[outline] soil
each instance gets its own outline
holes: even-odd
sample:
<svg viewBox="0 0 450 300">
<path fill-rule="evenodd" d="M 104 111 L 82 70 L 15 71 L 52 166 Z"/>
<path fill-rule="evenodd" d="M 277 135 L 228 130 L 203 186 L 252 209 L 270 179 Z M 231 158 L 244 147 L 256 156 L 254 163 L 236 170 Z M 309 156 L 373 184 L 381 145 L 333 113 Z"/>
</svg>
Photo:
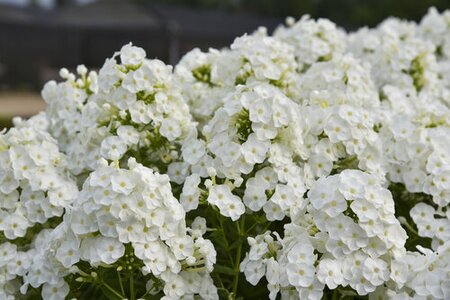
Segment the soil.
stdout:
<svg viewBox="0 0 450 300">
<path fill-rule="evenodd" d="M 39 93 L 25 92 L 0 92 L 0 118 L 5 119 L 9 119 L 15 116 L 29 117 L 45 109 L 45 103 L 41 97 Z"/>
</svg>

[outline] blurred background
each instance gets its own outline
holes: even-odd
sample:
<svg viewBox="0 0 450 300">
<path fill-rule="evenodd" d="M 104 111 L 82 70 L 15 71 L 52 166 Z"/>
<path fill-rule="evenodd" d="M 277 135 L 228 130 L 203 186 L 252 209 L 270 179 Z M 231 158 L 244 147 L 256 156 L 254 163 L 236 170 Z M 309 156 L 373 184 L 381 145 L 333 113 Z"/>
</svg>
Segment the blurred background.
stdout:
<svg viewBox="0 0 450 300">
<path fill-rule="evenodd" d="M 98 69 L 107 57 L 111 57 L 124 44 L 130 42 L 145 49 L 148 57 L 160 59 L 174 65 L 184 53 L 196 47 L 206 50 L 210 47 L 219 48 L 227 46 L 238 36 L 252 32 L 260 26 L 265 26 L 271 31 L 288 16 L 299 17 L 307 13 L 315 18 L 327 18 L 350 31 L 363 26 L 374 26 L 389 16 L 393 16 L 418 21 L 427 11 L 430 6 L 434 6 L 440 11 L 450 8 L 450 0 L 246 0 L 0 0 L 0 128 L 9 126 L 12 116 L 18 115 L 27 117 L 45 108 L 39 93 L 45 81 L 58 78 L 58 71 L 62 66 L 73 70 L 79 64 L 84 64 L 90 69 Z"/>
</svg>

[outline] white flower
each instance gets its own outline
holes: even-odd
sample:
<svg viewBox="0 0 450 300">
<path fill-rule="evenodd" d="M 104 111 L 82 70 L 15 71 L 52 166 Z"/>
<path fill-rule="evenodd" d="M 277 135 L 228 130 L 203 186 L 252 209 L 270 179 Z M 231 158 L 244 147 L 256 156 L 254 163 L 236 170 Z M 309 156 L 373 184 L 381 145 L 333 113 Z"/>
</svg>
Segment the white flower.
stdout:
<svg viewBox="0 0 450 300">
<path fill-rule="evenodd" d="M 58 249 L 55 256 L 58 261 L 60 261 L 65 268 L 68 268 L 76 263 L 80 260 L 79 247 L 79 243 L 75 240 L 71 240 L 71 239 L 62 243 L 60 247 Z"/>
<path fill-rule="evenodd" d="M 435 236 L 437 228 L 437 224 L 434 219 L 432 219 L 422 222 L 418 223 L 417 226 L 419 235 L 423 237 L 429 237 L 431 238 Z"/>
<path fill-rule="evenodd" d="M 266 141 L 262 141 L 257 138 L 255 133 L 251 133 L 245 143 L 242 144 L 241 152 L 244 157 L 246 162 L 250 164 L 261 163 L 264 161 L 267 152 L 269 148 L 269 143 Z"/>
<path fill-rule="evenodd" d="M 117 130 L 117 134 L 122 140 L 125 144 L 129 145 L 133 145 L 138 143 L 139 139 L 139 132 L 133 127 L 128 125 L 126 126 L 120 126 Z"/>
<path fill-rule="evenodd" d="M 193 232 L 192 236 L 201 236 L 206 233 L 207 230 L 206 219 L 201 217 L 196 217 L 192 223 L 191 226 L 191 228 Z"/>
<path fill-rule="evenodd" d="M 91 233 L 97 231 L 98 227 L 96 221 L 95 223 L 95 218 L 93 215 L 89 215 L 83 212 L 84 211 L 80 211 L 76 210 L 78 211 L 72 211 L 70 216 L 71 218 L 71 223 L 70 221 L 71 228 L 75 234 L 82 234 Z"/>
<path fill-rule="evenodd" d="M 111 176 L 111 186 L 113 191 L 120 194 L 129 195 L 133 190 L 136 184 L 133 176 L 127 172 L 120 172 Z"/>
<path fill-rule="evenodd" d="M 435 228 L 436 228 L 435 232 L 435 236 L 443 241 L 446 241 L 450 239 L 450 222 L 449 218 L 445 218 L 447 219 L 439 219 L 435 220 Z"/>
<path fill-rule="evenodd" d="M 2 200 L 0 207 L 4 209 L 9 209 L 7 210 L 15 209 L 17 202 L 19 199 L 19 194 L 17 190 L 15 189 L 19 186 L 15 186 L 10 192 L 5 195 L 2 194 Z"/>
<path fill-rule="evenodd" d="M 181 162 L 174 162 L 169 165 L 167 172 L 171 180 L 172 181 L 181 184 L 185 181 L 186 178 L 188 173 L 188 169 L 189 165 L 187 163 Z"/>
<path fill-rule="evenodd" d="M 153 112 L 151 111 L 151 107 L 147 105 L 142 101 L 137 101 L 130 104 L 129 109 L 132 121 L 139 124 L 149 124 L 152 119 Z"/>
<path fill-rule="evenodd" d="M 146 55 L 145 50 L 141 48 L 133 46 L 130 42 L 129 44 L 123 46 L 120 51 L 120 57 L 122 64 L 131 66 L 135 66 L 140 64 L 142 62 Z"/>
<path fill-rule="evenodd" d="M 161 125 L 160 132 L 160 133 L 170 141 L 174 141 L 176 138 L 180 137 L 181 133 L 182 133 L 181 128 L 177 120 L 168 118 L 163 120 Z"/>
<path fill-rule="evenodd" d="M 282 185 L 278 184 L 275 189 L 275 192 L 269 200 L 276 204 L 284 211 L 285 211 L 292 206 L 295 202 L 296 201 L 294 192 L 293 192 L 292 188 L 286 185 Z"/>
<path fill-rule="evenodd" d="M 118 237 L 118 234 L 116 228 L 116 220 L 114 217 L 107 214 L 105 214 L 97 216 L 98 228 L 101 234 L 106 237 Z"/>
<path fill-rule="evenodd" d="M 180 202 L 186 212 L 193 210 L 195 210 L 198 206 L 199 205 L 200 191 L 198 190 L 191 194 L 187 194 L 183 193 L 180 195 Z"/>
<path fill-rule="evenodd" d="M 340 261 L 328 259 L 321 259 L 318 266 L 317 271 L 317 277 L 319 281 L 327 285 L 331 289 L 335 289 L 339 285 L 343 284 L 344 281 L 341 269 L 341 265 Z"/>
<path fill-rule="evenodd" d="M 276 172 L 271 168 L 269 166 L 258 171 L 255 175 L 255 179 L 258 179 L 258 182 L 264 189 L 274 189 L 278 181 L 278 178 Z M 259 182 L 260 180 L 261 182 L 260 184 Z"/>
<path fill-rule="evenodd" d="M 122 110 L 124 110 L 130 108 L 136 101 L 136 94 L 130 92 L 122 87 L 119 87 L 113 91 L 111 97 L 111 102 L 117 107 Z"/>
<path fill-rule="evenodd" d="M 364 262 L 362 270 L 362 273 L 365 279 L 367 279 L 372 285 L 376 286 L 380 285 L 389 279 L 389 271 L 387 268 L 387 263 L 380 259 L 376 258 L 372 258 L 368 257 Z"/>
<path fill-rule="evenodd" d="M 7 242 L 0 244 L 0 266 L 4 266 L 5 265 L 17 255 L 17 246 L 8 242 Z"/>
<path fill-rule="evenodd" d="M 266 261 L 266 268 L 267 266 L 266 273 L 266 278 L 270 285 L 271 284 L 276 284 L 279 282 L 280 274 L 280 266 L 278 262 L 272 257 Z"/>
<path fill-rule="evenodd" d="M 9 273 L 21 276 L 24 276 L 30 266 L 31 262 L 31 258 L 29 254 L 28 253 L 19 251 L 14 258 L 7 264 L 7 268 Z"/>
<path fill-rule="evenodd" d="M 241 153 L 241 148 L 238 143 L 230 142 L 227 146 L 220 149 L 220 159 L 225 167 L 231 167 L 237 163 L 243 163 L 246 161 L 242 158 Z"/>
<path fill-rule="evenodd" d="M 423 184 L 426 178 L 427 174 L 421 170 L 419 169 L 412 169 L 403 176 L 406 187 L 409 191 L 414 193 L 417 192 L 422 192 L 423 190 Z"/>
<path fill-rule="evenodd" d="M 43 285 L 41 294 L 43 299 L 46 300 L 58 300 L 65 299 L 69 292 L 69 286 L 64 280 L 60 279 L 55 283 L 52 284 L 46 283 Z"/>
<path fill-rule="evenodd" d="M 323 177 L 329 175 L 333 167 L 333 164 L 331 160 L 324 155 L 320 154 L 315 154 L 309 158 L 308 164 L 311 168 L 311 170 L 315 175 L 317 177 Z"/>
<path fill-rule="evenodd" d="M 330 176 L 325 178 L 321 178 L 316 182 L 314 184 L 308 193 L 308 197 L 310 200 L 314 208 L 318 209 L 322 209 L 326 205 L 330 205 L 334 200 L 337 204 L 343 200 L 345 200 L 337 191 L 338 176 Z M 335 206 L 338 207 L 338 205 Z"/>
<path fill-rule="evenodd" d="M 386 244 L 379 238 L 377 237 L 373 237 L 369 239 L 368 244 L 364 249 L 363 247 L 363 251 L 368 254 L 372 257 L 377 258 L 375 257 L 379 257 L 387 252 L 387 248 Z"/>
<path fill-rule="evenodd" d="M 194 165 L 199 162 L 200 159 L 204 156 L 205 152 L 205 142 L 201 140 L 193 139 L 183 144 L 183 153 L 182 151 L 183 158 L 186 162 L 192 165 Z"/>
<path fill-rule="evenodd" d="M 115 160 L 120 159 L 127 150 L 127 147 L 125 142 L 120 138 L 116 136 L 112 136 L 108 137 L 102 141 L 100 151 L 103 157 L 108 158 L 106 159 Z"/>
<path fill-rule="evenodd" d="M 267 197 L 266 192 L 258 183 L 260 183 L 254 178 L 250 178 L 247 182 L 247 187 L 244 194 L 243 199 L 243 200 L 245 204 L 250 210 L 255 211 L 259 211 L 264 205 L 267 201 Z"/>
<path fill-rule="evenodd" d="M 123 244 L 114 238 L 103 237 L 96 240 L 98 256 L 103 263 L 112 264 L 118 260 L 119 258 L 123 256 L 125 252 L 125 248 Z"/>
<path fill-rule="evenodd" d="M 350 125 L 348 122 L 336 116 L 334 116 L 329 119 L 324 129 L 324 131 L 327 135 L 329 138 L 331 142 L 335 143 L 339 141 L 346 141 L 350 139 L 351 138 Z"/>
<path fill-rule="evenodd" d="M 297 243 L 290 249 L 288 253 L 287 258 L 290 263 L 296 263 L 307 264 L 315 260 L 315 257 L 313 253 L 314 249 L 311 244 L 307 241 L 302 241 L 298 243 Z"/>
<path fill-rule="evenodd" d="M 189 236 L 186 236 L 182 237 L 175 237 L 173 238 L 168 242 L 171 246 L 173 250 L 175 257 L 179 260 L 181 260 L 194 254 L 194 244 L 192 238 L 188 237 Z"/>
<path fill-rule="evenodd" d="M 341 214 L 340 214 L 334 218 L 329 219 L 329 221 L 325 223 L 325 229 L 329 232 L 330 236 L 336 239 L 343 239 L 345 236 L 350 237 L 353 235 L 345 234 L 345 231 L 350 231 L 349 227 L 352 226 L 356 226 L 351 218 Z"/>
<path fill-rule="evenodd" d="M 430 219 L 434 219 L 435 209 L 431 206 L 427 204 L 420 202 L 422 203 L 417 203 L 410 211 L 410 215 L 414 222 L 419 225 L 419 224 L 428 223 Z"/>
<path fill-rule="evenodd" d="M 367 246 L 368 242 L 368 238 L 364 230 L 362 229 L 354 223 L 350 223 L 343 231 L 341 237 L 342 235 L 342 241 L 347 245 L 349 249 L 353 251 Z"/>
<path fill-rule="evenodd" d="M 326 213 L 331 217 L 335 217 L 341 213 L 347 210 L 347 202 L 338 191 L 334 195 L 334 196 L 330 202 L 326 203 L 322 209 L 325 213 Z"/>
<path fill-rule="evenodd" d="M 132 220 L 126 221 L 124 221 L 117 223 L 117 227 L 118 237 L 119 241 L 123 243 L 136 242 L 140 241 L 142 238 L 142 234 L 144 230 L 144 225 L 140 222 L 130 219 Z"/>
<path fill-rule="evenodd" d="M 378 213 L 376 208 L 369 202 L 363 199 L 359 200 L 356 200 L 351 202 L 350 206 L 353 212 L 357 215 L 359 220 L 362 222 L 367 222 L 370 220 L 375 220 L 379 218 Z"/>
<path fill-rule="evenodd" d="M 173 298 L 171 299 L 178 299 L 185 294 L 185 284 L 183 278 L 180 276 L 173 276 L 173 278 L 166 283 L 164 287 L 164 294 L 168 296 Z"/>
<path fill-rule="evenodd" d="M 111 169 L 107 167 L 102 167 L 104 168 L 99 168 L 90 174 L 90 179 L 89 181 L 90 185 L 95 186 L 99 186 L 104 188 L 110 185 L 110 175 L 112 171 Z"/>
<path fill-rule="evenodd" d="M 271 115 L 271 106 L 268 99 L 261 99 L 260 100 L 252 102 L 250 105 L 249 110 L 249 118 L 252 122 L 259 123 L 268 123 L 270 119 Z"/>
<path fill-rule="evenodd" d="M 407 264 L 401 261 L 396 260 L 391 263 L 390 278 L 401 288 L 406 283 L 408 276 L 408 268 Z"/>
<path fill-rule="evenodd" d="M 359 294 L 357 295 L 366 295 L 374 291 L 375 291 L 376 287 L 368 280 L 364 277 L 363 277 L 361 272 L 360 272 L 355 273 L 355 274 L 350 282 L 350 286 Z"/>
<path fill-rule="evenodd" d="M 241 262 L 243 263 L 245 278 L 246 276 L 247 281 L 253 285 L 256 285 L 265 274 L 265 267 L 262 261 L 263 260 L 250 260 L 247 262 Z"/>
<path fill-rule="evenodd" d="M 226 185 L 214 185 L 209 191 L 209 195 L 207 201 L 212 204 L 217 206 L 223 215 L 231 217 L 233 221 L 237 219 L 245 212 L 245 208 L 239 197 L 232 194 L 230 188 Z"/>
<path fill-rule="evenodd" d="M 3 232 L 6 238 L 10 239 L 14 239 L 18 237 L 24 237 L 26 233 L 27 229 L 30 225 L 29 221 L 26 217 L 19 213 L 15 213 L 10 215 L 5 219 L 4 223 L 5 223 Z"/>
<path fill-rule="evenodd" d="M 331 237 L 326 241 L 326 242 L 325 246 L 326 250 L 330 253 L 336 258 L 340 258 L 345 256 L 351 253 L 352 252 L 346 244 L 340 239 L 335 239 Z"/>
<path fill-rule="evenodd" d="M 217 300 L 219 299 L 218 290 L 214 283 L 212 279 L 206 276 L 205 276 L 202 281 L 199 293 L 200 297 L 206 300 Z"/>
<path fill-rule="evenodd" d="M 306 299 L 317 300 L 322 299 L 324 286 L 319 280 L 315 279 L 308 287 L 303 287 L 297 288 L 300 299 Z"/>
<path fill-rule="evenodd" d="M 408 117 L 403 117 L 399 116 L 399 117 L 394 119 L 391 125 L 391 129 L 395 139 L 406 139 L 411 135 L 415 128 L 413 124 L 410 122 Z"/>
<path fill-rule="evenodd" d="M 342 171 L 339 175 L 339 190 L 347 200 L 353 200 L 358 198 L 362 198 L 364 195 L 364 188 L 367 184 L 367 179 L 365 178 L 365 174 L 359 171 L 353 170 L 347 170 Z"/>
<path fill-rule="evenodd" d="M 239 198 L 239 197 L 233 195 L 231 198 L 226 198 L 225 201 L 221 202 L 218 203 L 218 207 L 222 215 L 229 217 L 234 221 L 238 220 L 239 219 L 241 215 L 245 213 L 245 207 L 244 205 Z"/>
<path fill-rule="evenodd" d="M 288 263 L 286 267 L 286 271 L 288 279 L 290 284 L 296 287 L 307 287 L 313 283 L 315 274 L 315 267 L 308 262 L 308 264 L 302 263 Z"/>
<path fill-rule="evenodd" d="M 285 216 L 285 214 L 279 205 L 271 201 L 268 201 L 264 204 L 263 209 L 266 215 L 267 220 L 272 221 L 278 220 L 282 220 Z"/>
</svg>

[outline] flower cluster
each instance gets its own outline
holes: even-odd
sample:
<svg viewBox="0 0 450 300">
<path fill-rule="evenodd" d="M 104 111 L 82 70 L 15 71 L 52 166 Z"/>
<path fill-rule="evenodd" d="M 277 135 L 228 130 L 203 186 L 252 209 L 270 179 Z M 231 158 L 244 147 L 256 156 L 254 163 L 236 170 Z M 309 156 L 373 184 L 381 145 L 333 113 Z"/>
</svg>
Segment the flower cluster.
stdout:
<svg viewBox="0 0 450 300">
<path fill-rule="evenodd" d="M 417 228 L 419 236 L 424 237 L 431 238 L 433 243 L 432 244 L 433 248 L 437 248 L 440 244 L 441 245 L 450 240 L 450 211 L 448 210 L 444 212 L 440 206 L 437 211 L 433 206 L 422 202 L 418 202 L 410 211 L 410 215 Z"/>
<path fill-rule="evenodd" d="M 48 109 L 26 121 L 16 118 L 14 128 L 0 133 L 0 299 L 13 299 L 22 295 L 52 300 L 106 298 L 111 299 L 314 299 L 367 296 L 379 299 L 450 299 L 450 281 L 450 11 L 440 13 L 432 8 L 419 24 L 391 18 L 377 26 L 347 33 L 328 20 L 303 17 L 298 22 L 290 18 L 271 35 L 263 28 L 235 39 L 229 49 L 191 50 L 173 67 L 147 58 L 144 50 L 129 43 L 105 61 L 98 74 L 82 65 L 74 73 L 61 69 L 62 82 L 49 81 L 41 92 Z"/>
<path fill-rule="evenodd" d="M 15 119 L 16 128 L 0 133 L 0 272 L 0 299 L 10 299 L 19 289 L 25 293 L 29 284 L 36 288 L 45 282 L 42 293 L 47 296 L 51 287 L 55 287 L 56 295 L 64 297 L 68 291 L 68 285 L 58 279 L 67 275 L 68 271 L 60 268 L 52 268 L 52 264 L 47 263 L 47 258 L 39 253 L 45 246 L 45 237 L 53 229 L 46 229 L 58 225 L 65 210 L 73 204 L 78 194 L 78 189 L 74 177 L 67 170 L 68 161 L 65 155 L 60 152 L 56 140 L 43 130 L 48 126 L 45 115 L 40 114 L 27 121 Z"/>
<path fill-rule="evenodd" d="M 165 65 L 162 61 L 145 59 L 145 50 L 127 44 L 111 58 L 106 60 L 98 75 L 92 72 L 87 76 L 87 69 L 81 65 L 77 70 L 79 78 L 63 69 L 60 74 L 67 80 L 61 83 L 51 81 L 45 85 L 42 95 L 48 105 L 47 113 L 51 126 L 51 131 L 62 145 L 62 149 L 69 155 L 73 172 L 78 174 L 86 170 L 94 170 L 98 159 L 103 158 L 113 161 L 132 157 L 145 157 L 150 165 L 158 168 L 160 161 L 166 162 L 177 158 L 177 149 L 184 139 L 195 134 L 195 124 L 191 119 L 188 108 L 173 80 L 172 67 Z M 120 57 L 120 65 L 116 60 Z"/>
<path fill-rule="evenodd" d="M 275 299 L 278 293 L 297 293 L 301 299 L 321 299 L 324 285 L 333 290 L 338 286 L 349 286 L 360 295 L 366 295 L 390 279 L 390 266 L 392 259 L 403 256 L 407 235 L 394 215 L 394 203 L 391 195 L 387 189 L 381 187 L 376 178 L 363 172 L 354 170 L 344 170 L 339 174 L 319 179 L 308 193 L 309 203 L 305 209 L 298 211 L 291 210 L 291 223 L 284 225 L 283 239 L 278 235 L 276 240 L 267 232 L 255 238 L 249 238 L 250 250 L 240 267 L 250 282 L 255 285 L 264 274 L 268 280 L 271 299 Z"/>
<path fill-rule="evenodd" d="M 125 254 L 125 245 L 130 244 L 135 256 L 143 262 L 142 273 L 156 276 L 165 282 L 164 292 L 167 296 L 175 299 L 190 293 L 199 293 L 205 299 L 214 299 L 214 291 L 210 291 L 211 280 L 207 275 L 211 272 L 215 261 L 215 251 L 211 242 L 202 238 L 203 230 L 186 229 L 184 209 L 172 194 L 168 176 L 158 174 L 136 162 L 133 157 L 128 161 L 129 169 L 123 169 L 107 165 L 106 160 L 87 178 L 76 202 L 67 217 L 68 224 L 66 238 L 59 241 L 60 245 L 56 250 L 56 258 L 67 269 L 82 259 L 94 266 L 101 264 L 113 264 Z M 200 272 L 192 272 L 200 267 Z"/>
<path fill-rule="evenodd" d="M 326 19 L 312 20 L 308 15 L 304 15 L 298 22 L 291 18 L 287 18 L 287 26 L 281 26 L 276 29 L 274 36 L 278 39 L 293 46 L 296 60 L 301 70 L 306 70 L 310 66 L 317 62 L 331 60 L 333 57 L 342 55 L 346 47 L 344 31 L 336 26 L 334 23 Z"/>
<path fill-rule="evenodd" d="M 449 296 L 448 277 L 448 273 L 450 262 L 449 240 L 447 239 L 445 243 L 437 248 L 434 252 L 428 249 L 418 246 L 419 252 L 409 252 L 405 255 L 392 262 L 391 267 L 391 277 L 400 289 L 399 291 L 395 291 L 383 288 L 378 291 L 379 295 L 386 295 L 392 299 L 410 299 L 409 295 L 414 294 L 416 298 L 445 299 Z"/>
<path fill-rule="evenodd" d="M 78 193 L 77 187 L 73 179 L 66 170 L 67 161 L 65 156 L 60 152 L 55 140 L 46 132 L 34 130 L 28 126 L 14 128 L 5 133 L 0 134 L 0 229 L 4 236 L 10 240 L 25 236 L 27 229 L 37 224 L 46 223 L 48 219 L 55 217 L 61 217 L 65 208 L 71 205 Z"/>
</svg>

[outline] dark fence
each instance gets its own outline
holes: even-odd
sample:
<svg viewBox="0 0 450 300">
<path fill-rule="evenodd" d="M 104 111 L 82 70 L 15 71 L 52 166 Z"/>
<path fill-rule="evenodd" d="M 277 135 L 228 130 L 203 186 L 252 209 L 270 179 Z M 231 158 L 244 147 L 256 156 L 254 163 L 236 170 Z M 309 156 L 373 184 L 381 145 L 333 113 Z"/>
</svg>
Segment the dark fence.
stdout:
<svg viewBox="0 0 450 300">
<path fill-rule="evenodd" d="M 169 63 L 175 63 L 182 54 L 197 46 L 205 50 L 211 47 L 219 48 L 229 45 L 235 37 L 254 30 L 261 25 L 272 29 L 282 20 L 247 14 L 233 14 L 221 11 L 211 11 L 160 5 L 143 5 L 132 1 L 112 0 L 102 0 L 83 6 L 66 6 L 51 11 L 5 6 L 0 6 L 0 88 L 16 88 L 39 89 L 44 82 L 57 77 L 58 69 L 64 66 L 70 68 L 82 63 L 93 69 L 100 67 L 106 58 L 110 56 L 124 44 L 131 41 L 146 50 L 148 57 L 155 57 Z"/>
</svg>

